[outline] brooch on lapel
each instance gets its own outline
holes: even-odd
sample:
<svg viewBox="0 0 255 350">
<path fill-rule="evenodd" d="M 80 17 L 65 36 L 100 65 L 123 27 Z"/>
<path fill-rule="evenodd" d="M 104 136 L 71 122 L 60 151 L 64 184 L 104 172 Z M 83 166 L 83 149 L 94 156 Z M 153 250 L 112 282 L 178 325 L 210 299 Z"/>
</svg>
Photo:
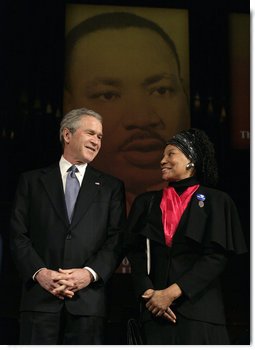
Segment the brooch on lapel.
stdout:
<svg viewBox="0 0 255 350">
<path fill-rule="evenodd" d="M 96 183 L 94 184 L 99 186 L 100 184 L 100 182 L 94 182 Z"/>
<path fill-rule="evenodd" d="M 204 202 L 206 198 L 203 194 L 197 194 L 196 197 L 198 200 L 198 204 L 201 208 L 204 207 Z"/>
</svg>

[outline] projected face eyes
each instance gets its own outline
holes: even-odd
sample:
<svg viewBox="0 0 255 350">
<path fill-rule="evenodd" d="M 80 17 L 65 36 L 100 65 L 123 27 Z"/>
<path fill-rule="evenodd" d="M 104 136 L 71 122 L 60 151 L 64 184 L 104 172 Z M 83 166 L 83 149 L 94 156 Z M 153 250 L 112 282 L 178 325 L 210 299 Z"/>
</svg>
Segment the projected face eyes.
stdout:
<svg viewBox="0 0 255 350">
<path fill-rule="evenodd" d="M 91 97 L 92 99 L 96 99 L 98 98 L 103 101 L 112 101 L 116 99 L 120 98 L 120 94 L 116 92 L 109 91 L 107 92 L 92 94 Z"/>
<path fill-rule="evenodd" d="M 73 53 L 70 71 L 70 89 L 65 94 L 64 108 L 66 112 L 73 108 L 86 107 L 94 110 L 102 115 L 104 138 L 101 151 L 93 162 L 93 165 L 124 180 L 127 189 L 134 192 L 140 192 L 161 181 L 161 174 L 159 164 L 166 141 L 172 135 L 189 126 L 189 111 L 187 99 L 179 76 L 176 62 L 168 45 L 155 33 L 147 29 L 128 28 L 121 30 L 103 30 L 90 34 L 86 37 L 79 40 Z"/>
<path fill-rule="evenodd" d="M 121 92 L 119 91 L 111 91 L 109 87 L 109 90 L 106 89 L 102 90 L 99 88 L 97 92 L 95 88 L 95 91 L 88 92 L 87 94 L 87 98 L 96 100 L 96 99 L 107 102 L 111 102 L 121 97 Z"/>
<path fill-rule="evenodd" d="M 111 82 L 107 87 L 107 83 L 101 82 L 99 82 L 85 90 L 85 97 L 89 99 L 98 100 L 105 102 L 114 102 L 117 100 L 122 98 L 125 92 L 121 86 L 117 88 L 111 86 Z M 156 97 L 163 97 L 167 98 L 172 96 L 170 95 L 178 92 L 178 85 L 175 79 L 167 79 L 163 77 L 159 76 L 157 79 L 160 81 L 156 84 L 144 84 L 144 92 L 147 96 Z"/>
</svg>

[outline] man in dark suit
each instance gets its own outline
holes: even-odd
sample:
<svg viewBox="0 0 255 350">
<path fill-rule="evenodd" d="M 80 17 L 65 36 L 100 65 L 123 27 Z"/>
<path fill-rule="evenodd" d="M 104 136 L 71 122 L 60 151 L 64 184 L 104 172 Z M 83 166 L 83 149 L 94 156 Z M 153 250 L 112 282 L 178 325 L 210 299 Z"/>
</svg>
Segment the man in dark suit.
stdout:
<svg viewBox="0 0 255 350">
<path fill-rule="evenodd" d="M 48 168 L 31 171 L 21 175 L 16 195 L 11 221 L 11 248 L 18 268 L 23 280 L 23 287 L 20 311 L 20 344 L 103 344 L 106 312 L 105 289 L 106 283 L 122 259 L 122 241 L 126 216 L 124 184 L 119 180 L 96 170 L 89 165 L 100 151 L 102 136 L 102 119 L 100 115 L 90 110 L 83 108 L 74 110 L 65 115 L 60 125 L 60 138 L 63 145 L 63 154 L 59 163 Z M 65 196 L 71 191 L 67 185 L 71 176 L 75 180 L 78 193 L 74 208 L 69 210 L 69 203 Z"/>
</svg>

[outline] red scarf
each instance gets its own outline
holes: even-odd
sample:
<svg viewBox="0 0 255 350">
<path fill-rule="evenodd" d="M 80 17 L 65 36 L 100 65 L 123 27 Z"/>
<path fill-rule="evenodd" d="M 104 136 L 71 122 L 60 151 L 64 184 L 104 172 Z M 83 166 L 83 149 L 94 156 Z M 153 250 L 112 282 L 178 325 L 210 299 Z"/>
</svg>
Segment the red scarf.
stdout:
<svg viewBox="0 0 255 350">
<path fill-rule="evenodd" d="M 162 213 L 162 220 L 164 229 L 165 239 L 166 245 L 170 247 L 172 244 L 172 240 L 182 215 L 188 204 L 194 192 L 198 189 L 199 185 L 196 185 L 189 187 L 179 196 L 173 187 L 163 188 L 163 194 L 160 206 Z"/>
</svg>

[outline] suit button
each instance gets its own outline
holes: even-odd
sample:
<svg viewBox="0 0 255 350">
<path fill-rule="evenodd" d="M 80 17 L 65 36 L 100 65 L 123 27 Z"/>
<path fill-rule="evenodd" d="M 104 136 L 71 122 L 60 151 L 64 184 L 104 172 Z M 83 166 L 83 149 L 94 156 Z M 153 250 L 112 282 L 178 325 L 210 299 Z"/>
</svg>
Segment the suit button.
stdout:
<svg viewBox="0 0 255 350">
<path fill-rule="evenodd" d="M 70 232 L 69 231 L 66 237 L 66 240 L 70 240 L 72 237 Z"/>
</svg>

